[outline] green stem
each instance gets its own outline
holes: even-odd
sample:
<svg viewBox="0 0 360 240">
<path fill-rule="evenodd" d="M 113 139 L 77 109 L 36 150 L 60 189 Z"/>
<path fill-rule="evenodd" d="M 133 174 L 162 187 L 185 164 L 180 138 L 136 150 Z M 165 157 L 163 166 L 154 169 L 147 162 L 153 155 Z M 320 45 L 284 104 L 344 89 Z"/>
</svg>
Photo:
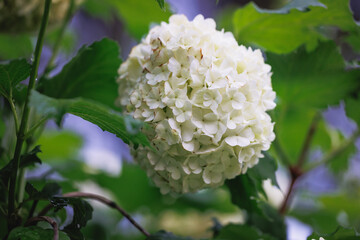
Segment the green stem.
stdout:
<svg viewBox="0 0 360 240">
<path fill-rule="evenodd" d="M 9 229 L 12 229 L 14 224 L 12 218 L 15 208 L 15 198 L 16 182 L 17 174 L 19 169 L 19 165 L 22 147 L 25 139 L 25 133 L 27 129 L 28 122 L 30 110 L 28 106 L 31 90 L 34 89 L 36 81 L 42 48 L 44 40 L 45 31 L 49 17 L 49 13 L 51 4 L 51 0 L 45 0 L 45 6 L 40 29 L 35 50 L 34 58 L 34 62 L 31 69 L 30 78 L 28 86 L 27 93 L 22 116 L 20 127 L 18 132 L 13 161 L 14 161 L 14 169 L 11 175 L 10 180 L 9 190 L 8 207 Z"/>
<path fill-rule="evenodd" d="M 14 118 L 16 133 L 17 134 L 19 129 L 19 125 L 18 116 L 17 114 L 15 105 L 12 99 L 12 94 L 10 91 L 10 95 L 8 100 L 13 114 Z"/>
<path fill-rule="evenodd" d="M 38 127 L 42 126 L 48 119 L 46 116 L 45 118 L 43 118 L 37 123 L 29 129 L 25 135 L 25 139 L 28 139 L 31 135 L 32 137 L 32 135 Z"/>
<path fill-rule="evenodd" d="M 18 180 L 19 185 L 18 190 L 18 202 L 22 202 L 24 198 L 25 187 L 26 183 L 25 174 L 26 171 L 25 168 L 22 168 L 21 170 L 20 168 Z"/>
<path fill-rule="evenodd" d="M 339 146 L 328 153 L 319 161 L 312 164 L 308 165 L 305 169 L 306 172 L 310 171 L 324 164 L 326 164 L 344 152 L 347 148 L 351 146 L 360 135 L 360 130 L 357 130 L 351 137 L 346 140 Z"/>
<path fill-rule="evenodd" d="M 45 70 L 44 75 L 46 76 L 54 67 L 54 62 L 58 53 L 60 49 L 60 45 L 62 40 L 67 26 L 70 20 L 72 15 L 75 8 L 75 0 L 71 0 L 68 8 L 67 13 L 61 26 L 60 31 L 52 50 L 52 54 L 50 59 Z"/>
</svg>

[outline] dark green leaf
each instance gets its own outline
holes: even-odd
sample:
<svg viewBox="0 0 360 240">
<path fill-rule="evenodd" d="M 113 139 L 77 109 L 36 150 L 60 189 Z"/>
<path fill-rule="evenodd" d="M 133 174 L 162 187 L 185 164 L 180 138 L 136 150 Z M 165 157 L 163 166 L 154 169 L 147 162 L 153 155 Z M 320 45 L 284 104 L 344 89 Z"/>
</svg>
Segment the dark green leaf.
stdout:
<svg viewBox="0 0 360 240">
<path fill-rule="evenodd" d="M 13 34 L 6 35 L 4 34 L 0 34 L 0 60 L 11 59 L 30 56 L 33 51 L 33 46 L 30 37 L 25 35 Z"/>
<path fill-rule="evenodd" d="M 12 230 L 8 238 L 8 240 L 53 240 L 53 236 L 54 234 L 52 229 L 44 229 L 40 227 L 36 226 L 32 226 L 28 227 L 18 227 Z M 69 238 L 64 232 L 60 231 L 59 234 L 59 240 L 70 240 Z"/>
<path fill-rule="evenodd" d="M 359 240 L 360 238 L 360 236 L 357 235 L 355 230 L 353 229 L 347 229 L 339 226 L 335 231 L 329 234 L 322 234 L 312 233 L 307 239 L 309 240 L 323 238 L 327 240 Z"/>
<path fill-rule="evenodd" d="M 146 240 L 193 240 L 193 238 L 187 237 L 180 237 L 176 236 L 172 233 L 168 232 L 162 230 L 146 238 Z"/>
<path fill-rule="evenodd" d="M 165 10 L 165 4 L 164 0 L 156 0 L 158 4 L 162 10 Z"/>
<path fill-rule="evenodd" d="M 262 9 L 260 8 L 255 5 L 256 8 L 258 12 L 263 13 L 271 13 L 286 14 L 290 12 L 290 10 L 295 9 L 299 10 L 300 11 L 308 11 L 310 6 L 315 6 L 322 7 L 326 8 L 326 6 L 322 3 L 317 0 L 292 0 L 280 9 Z"/>
<path fill-rule="evenodd" d="M 61 193 L 61 187 L 56 183 L 55 182 L 51 183 L 46 183 L 42 190 L 41 191 L 37 191 L 33 186 L 33 185 L 28 182 L 26 185 L 25 189 L 26 191 L 29 195 L 29 199 L 34 200 L 48 199 L 52 197 Z"/>
<path fill-rule="evenodd" d="M 86 201 L 78 198 L 56 197 L 54 197 L 50 199 L 51 204 L 54 206 L 56 212 L 57 211 L 64 207 L 68 205 L 72 206 L 74 212 L 72 222 L 64 228 L 64 232 L 65 232 L 69 235 L 72 240 L 83 239 L 83 236 L 80 230 L 81 228 L 85 227 L 88 221 L 92 219 L 92 215 L 93 209 L 90 204 Z"/>
<path fill-rule="evenodd" d="M 21 168 L 23 168 L 34 165 L 36 163 L 37 163 L 41 164 L 41 160 L 37 157 L 37 153 L 41 152 L 40 147 L 38 146 L 36 146 L 33 150 L 28 153 L 21 156 L 19 166 Z M 6 186 L 7 184 L 14 167 L 14 162 L 12 159 L 8 164 L 1 169 L 0 170 L 0 181 L 1 179 Z"/>
<path fill-rule="evenodd" d="M 6 64 L 0 64 L 0 94 L 4 95 L 8 99 L 12 96 L 13 88 L 15 88 L 20 82 L 24 80 L 28 77 L 30 73 L 31 65 L 27 63 L 28 62 L 24 59 L 20 59 L 16 60 L 12 60 L 10 63 Z"/>
<path fill-rule="evenodd" d="M 121 62 L 119 55 L 119 48 L 117 43 L 106 38 L 98 42 L 93 43 L 92 45 L 81 48 L 76 56 L 67 64 L 64 67 L 60 73 L 51 79 L 44 79 L 41 83 L 40 90 L 46 95 L 55 98 L 70 98 L 81 97 L 94 100 L 111 107 L 114 107 L 114 102 L 118 95 L 116 82 L 117 72 Z"/>
<path fill-rule="evenodd" d="M 357 91 L 359 92 L 353 96 L 350 97 L 345 100 L 345 108 L 347 116 L 353 120 L 360 126 L 360 113 L 359 109 L 360 103 L 360 87 Z"/>
<path fill-rule="evenodd" d="M 259 159 L 259 163 L 252 168 L 248 169 L 247 173 L 248 175 L 253 181 L 270 179 L 271 180 L 273 185 L 279 187 L 278 183 L 277 182 L 275 173 L 277 169 L 277 164 L 276 160 L 267 153 L 266 152 L 262 154 L 264 154 L 264 158 Z M 262 180 L 261 183 L 262 185 Z"/>
<path fill-rule="evenodd" d="M 285 240 L 286 238 L 286 233 L 287 231 L 286 226 L 284 221 L 284 217 L 279 214 L 278 210 L 274 208 L 268 204 L 264 202 L 260 202 L 257 206 L 261 209 L 261 213 L 255 212 L 249 213 L 248 217 L 247 224 L 255 227 L 263 232 L 272 236 L 279 240 Z"/>
<path fill-rule="evenodd" d="M 78 98 L 76 99 L 57 99 L 48 97 L 33 91 L 30 98 L 30 105 L 34 107 L 38 113 L 44 116 L 55 118 L 59 124 L 65 113 L 70 113 L 82 118 L 85 120 L 97 125 L 103 130 L 114 134 L 120 138 L 126 143 L 132 142 L 136 145 L 140 144 L 149 146 L 149 143 L 145 135 L 139 132 L 141 125 L 137 123 L 137 121 L 124 116 L 101 104 L 88 100 Z M 135 126 L 139 127 L 136 130 L 132 128 Z M 127 130 L 131 129 L 131 133 Z"/>
<path fill-rule="evenodd" d="M 349 6 L 349 1 L 339 0 L 321 0 L 321 4 L 317 1 L 307 1 L 303 4 L 304 1 L 292 1 L 282 10 L 278 10 L 282 13 L 287 11 L 290 13 L 284 14 L 279 14 L 262 11 L 261 13 L 254 3 L 250 3 L 243 8 L 237 10 L 234 15 L 233 19 L 234 31 L 235 35 L 241 44 L 252 44 L 263 48 L 269 51 L 277 53 L 288 53 L 305 44 L 308 50 L 315 48 L 319 39 L 323 39 L 325 37 L 317 30 L 324 26 L 338 27 L 344 32 L 358 34 L 360 30 L 354 21 Z M 310 10 L 304 13 L 295 8 L 299 8 L 303 9 L 306 4 L 314 5 L 307 8 Z M 324 8 L 322 4 L 327 6 Z"/>
<path fill-rule="evenodd" d="M 286 55 L 267 54 L 268 62 L 272 67 L 273 75 L 272 80 L 274 89 L 279 99 L 280 103 L 290 106 L 325 108 L 329 105 L 338 104 L 340 100 L 344 99 L 349 95 L 357 92 L 360 87 L 360 70 L 352 70 L 346 71 L 344 61 L 335 44 L 331 42 L 327 42 L 320 45 L 315 51 L 308 53 L 303 48 L 294 53 Z"/>
<path fill-rule="evenodd" d="M 244 225 L 230 224 L 225 226 L 221 229 L 220 234 L 214 239 L 221 240 L 227 240 L 254 239 L 273 240 L 278 239 L 266 234 L 262 233 L 260 230 L 252 226 Z"/>
<path fill-rule="evenodd" d="M 21 168 L 33 165 L 33 164 L 37 163 L 41 164 L 42 163 L 41 159 L 36 155 L 39 153 L 41 153 L 41 150 L 39 145 L 35 146 L 33 150 L 32 150 L 28 153 L 22 155 L 20 161 L 20 168 Z"/>
<path fill-rule="evenodd" d="M 213 237 L 217 237 L 218 236 L 220 232 L 223 227 L 223 226 L 219 221 L 217 218 L 213 217 L 212 219 L 213 225 L 211 228 L 211 230 L 213 233 Z"/>
<path fill-rule="evenodd" d="M 258 207 L 259 198 L 259 194 L 257 190 L 256 185 L 249 177 L 249 176 L 245 174 L 246 175 L 240 175 L 233 179 L 229 180 L 226 181 L 226 184 L 230 191 L 231 195 L 231 202 L 240 208 L 245 210 L 249 212 L 260 212 L 260 209 Z"/>
<path fill-rule="evenodd" d="M 87 201 L 77 198 L 68 198 L 69 202 L 69 203 L 73 208 L 74 210 L 74 214 L 73 219 L 70 225 L 66 226 L 66 229 L 79 229 L 86 226 L 87 223 L 92 217 L 93 208 L 91 206 Z"/>
<path fill-rule="evenodd" d="M 228 186 L 231 193 L 232 202 L 236 205 L 242 209 L 246 210 L 247 214 L 247 218 L 246 222 L 247 224 L 255 227 L 263 232 L 272 236 L 276 237 L 276 239 L 286 239 L 286 228 L 283 217 L 279 215 L 278 211 L 266 203 L 261 200 L 260 196 L 265 193 L 260 183 L 262 183 L 262 179 L 254 179 L 250 178 L 247 174 L 243 175 L 240 175 L 234 179 L 225 181 L 227 186 Z"/>
</svg>

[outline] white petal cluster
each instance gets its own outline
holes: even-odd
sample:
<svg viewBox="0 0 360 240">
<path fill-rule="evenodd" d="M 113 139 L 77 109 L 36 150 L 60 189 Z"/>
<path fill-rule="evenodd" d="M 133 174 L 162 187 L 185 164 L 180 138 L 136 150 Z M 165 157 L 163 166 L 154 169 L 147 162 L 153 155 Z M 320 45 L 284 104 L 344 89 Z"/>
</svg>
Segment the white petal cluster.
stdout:
<svg viewBox="0 0 360 240">
<path fill-rule="evenodd" d="M 254 166 L 262 156 L 261 151 L 268 150 L 275 137 L 271 120 L 266 111 L 274 108 L 275 93 L 272 89 L 270 66 L 265 64 L 261 51 L 238 45 L 232 33 L 216 30 L 216 25 L 213 19 L 206 19 L 200 14 L 191 22 L 184 15 L 173 15 L 169 21 L 151 29 L 147 37 L 131 51 L 128 59 L 120 66 L 118 78 L 120 102 L 135 118 L 146 122 L 150 127 L 144 131 L 151 140 L 155 151 L 142 147 L 135 150 L 135 158 L 164 194 L 170 192 L 180 193 L 193 192 L 203 188 L 221 186 L 225 180 L 246 172 L 247 168 Z"/>
</svg>

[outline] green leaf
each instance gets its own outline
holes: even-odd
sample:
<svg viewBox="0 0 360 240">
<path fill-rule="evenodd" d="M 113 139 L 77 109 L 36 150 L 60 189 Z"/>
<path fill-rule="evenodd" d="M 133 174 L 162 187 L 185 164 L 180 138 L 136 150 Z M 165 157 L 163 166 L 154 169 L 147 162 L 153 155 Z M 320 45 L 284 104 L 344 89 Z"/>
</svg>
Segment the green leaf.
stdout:
<svg viewBox="0 0 360 240">
<path fill-rule="evenodd" d="M 20 58 L 21 57 L 26 57 L 30 56 L 33 51 L 33 46 L 31 40 L 29 36 L 16 34 L 16 35 L 12 34 L 10 35 L 0 34 L 0 60 Z"/>
<path fill-rule="evenodd" d="M 45 79 L 41 81 L 40 91 L 46 95 L 55 98 L 70 98 L 81 97 L 94 100 L 111 107 L 114 107 L 115 99 L 118 97 L 116 79 L 117 75 L 117 71 L 121 63 L 119 56 L 119 48 L 117 43 L 111 40 L 105 38 L 100 41 L 94 43 L 89 46 L 81 48 L 76 56 L 68 63 L 67 63 L 59 74 L 50 79 Z"/>
<path fill-rule="evenodd" d="M 295 1 L 290 2 L 285 8 L 277 11 L 265 11 L 259 12 L 259 8 L 253 3 L 250 3 L 243 8 L 237 10 L 234 15 L 233 19 L 234 31 L 235 35 L 240 43 L 245 44 L 252 44 L 263 48 L 269 51 L 277 53 L 288 53 L 305 44 L 308 50 L 313 49 L 317 45 L 317 41 L 325 37 L 317 30 L 324 26 L 339 27 L 343 32 L 354 33 L 358 34 L 359 30 L 360 31 L 353 19 L 352 14 L 349 8 L 349 1 L 339 0 L 321 0 L 322 5 L 317 1 Z M 302 11 L 306 4 L 310 4 L 309 11 L 303 12 L 295 8 L 300 7 Z M 322 4 L 327 5 L 324 8 Z M 289 12 L 286 14 L 282 13 Z M 275 13 L 280 12 L 280 14 Z"/>
<path fill-rule="evenodd" d="M 56 212 L 57 211 L 64 207 L 68 205 L 71 205 L 74 211 L 73 216 L 72 222 L 63 229 L 63 231 L 67 233 L 70 237 L 72 239 L 83 239 L 83 236 L 80 230 L 81 228 L 85 227 L 88 221 L 92 219 L 92 215 L 93 209 L 90 204 L 86 201 L 78 198 L 56 197 L 52 197 L 50 200 L 51 203 L 54 207 Z"/>
<path fill-rule="evenodd" d="M 46 183 L 42 190 L 40 191 L 36 190 L 32 184 L 28 182 L 27 181 L 25 188 L 25 189 L 29 196 L 29 199 L 34 200 L 46 200 L 52 197 L 61 193 L 61 187 L 56 182 L 50 183 Z"/>
<path fill-rule="evenodd" d="M 30 74 L 31 65 L 27 63 L 28 62 L 24 59 L 19 59 L 15 60 L 12 60 L 10 63 L 6 64 L 1 64 L 0 67 L 0 94 L 4 95 L 6 98 L 10 99 L 11 96 L 12 98 L 12 92 L 15 87 L 22 81 L 26 79 Z"/>
<path fill-rule="evenodd" d="M 303 48 L 294 53 L 286 55 L 268 54 L 268 62 L 272 67 L 274 74 L 272 78 L 273 86 L 278 98 L 278 105 L 274 112 L 275 113 L 273 119 L 276 123 L 275 128 L 277 140 L 288 155 L 291 162 L 295 163 L 300 151 L 307 132 L 314 116 L 319 109 L 323 109 L 330 105 L 337 104 L 343 99 L 347 99 L 359 90 L 360 84 L 358 80 L 360 76 L 360 70 L 345 70 L 345 63 L 334 43 L 323 43 L 314 51 L 308 54 Z M 330 146 L 330 139 L 327 132 L 325 124 L 321 121 L 314 136 L 313 146 L 319 146 L 323 148 L 322 150 L 327 151 Z M 353 104 L 353 112 L 357 112 L 357 105 Z"/>
<path fill-rule="evenodd" d="M 187 237 L 182 237 L 176 236 L 172 233 L 161 230 L 161 231 L 158 232 L 146 238 L 146 240 L 193 240 L 193 238 Z"/>
<path fill-rule="evenodd" d="M 267 54 L 267 62 L 271 65 L 273 73 L 272 80 L 274 89 L 279 99 L 280 103 L 285 104 L 289 107 L 297 106 L 304 107 L 325 108 L 329 105 L 338 104 L 340 100 L 344 99 L 349 95 L 357 92 L 360 87 L 360 69 L 346 71 L 344 61 L 336 45 L 331 42 L 324 42 L 315 51 L 308 53 L 303 47 L 294 53 L 286 55 Z"/>
<path fill-rule="evenodd" d="M 108 107 L 92 101 L 79 98 L 73 99 L 56 99 L 45 96 L 33 90 L 30 99 L 30 105 L 34 107 L 38 113 L 44 116 L 55 118 L 58 123 L 60 123 L 62 118 L 65 113 L 70 113 L 82 118 L 85 120 L 97 125 L 103 130 L 114 134 L 128 144 L 131 142 L 136 145 L 140 144 L 149 146 L 149 143 L 145 135 L 140 132 L 140 123 L 129 116 L 125 116 L 112 110 Z"/>
<path fill-rule="evenodd" d="M 325 234 L 330 233 L 334 231 L 338 225 L 337 218 L 336 220 L 337 215 L 332 212 L 327 211 L 327 209 L 306 210 L 300 209 L 298 210 L 294 210 L 296 211 L 290 213 L 290 215 L 295 217 L 301 221 L 311 226 L 314 231 L 320 234 Z"/>
<path fill-rule="evenodd" d="M 253 179 L 246 174 L 244 175 L 240 175 L 234 179 L 225 181 L 227 186 L 228 186 L 231 193 L 231 199 L 233 203 L 242 209 L 247 210 L 247 218 L 246 222 L 247 224 L 255 227 L 263 232 L 272 236 L 276 237 L 276 239 L 286 239 L 286 228 L 283 217 L 279 215 L 278 211 L 266 203 L 262 201 L 261 195 L 265 194 L 260 183 L 262 183 L 262 179 Z"/>
<path fill-rule="evenodd" d="M 256 181 L 269 179 L 271 180 L 273 185 L 279 187 L 279 186 L 277 182 L 275 173 L 277 169 L 277 164 L 276 160 L 267 153 L 266 152 L 262 154 L 264 154 L 264 158 L 259 159 L 259 163 L 252 168 L 248 169 L 247 173 L 250 178 L 254 181 Z M 262 181 L 261 182 L 262 185 Z"/>
<path fill-rule="evenodd" d="M 66 226 L 65 229 L 79 229 L 86 226 L 87 223 L 90 219 L 91 221 L 93 209 L 90 204 L 86 201 L 81 199 L 75 198 L 68 198 L 69 202 L 69 204 L 73 207 L 74 211 L 73 221 L 72 221 L 70 225 Z"/>
<path fill-rule="evenodd" d="M 360 238 L 360 236 L 357 235 L 355 230 L 354 229 L 350 229 L 344 228 L 339 226 L 333 233 L 327 234 L 321 234 L 313 233 L 306 239 L 309 240 L 323 238 L 327 240 L 359 240 Z"/>
<path fill-rule="evenodd" d="M 332 213 L 337 216 L 341 213 L 345 212 L 347 216 L 349 225 L 358 229 L 360 229 L 360 208 L 359 201 L 360 193 L 359 189 L 349 189 L 350 194 L 342 194 L 325 196 L 321 196 L 319 200 L 324 208 L 327 212 Z M 350 185 L 345 187 L 351 187 Z"/>
<path fill-rule="evenodd" d="M 326 8 L 326 6 L 322 3 L 317 0 L 293 0 L 281 8 L 277 9 L 262 9 L 257 6 L 254 4 L 258 12 L 263 13 L 271 13 L 286 14 L 290 12 L 291 11 L 289 10 L 296 9 L 300 11 L 308 11 L 310 6 L 315 6 L 322 7 Z"/>
<path fill-rule="evenodd" d="M 268 234 L 276 238 L 276 239 L 283 240 L 287 239 L 286 236 L 287 229 L 284 221 L 284 217 L 283 216 L 279 214 L 278 210 L 274 208 L 268 204 L 264 202 L 260 202 L 257 206 L 261 209 L 261 213 L 255 212 L 249 213 L 247 224 L 255 227 L 262 231 L 263 233 Z"/>
<path fill-rule="evenodd" d="M 41 146 L 42 150 L 43 150 L 41 154 L 39 154 L 42 160 L 46 162 L 51 161 L 67 160 L 72 157 L 76 156 L 83 143 L 83 139 L 78 135 L 73 132 L 69 131 L 59 131 L 49 130 L 42 133 L 36 144 Z"/>
<path fill-rule="evenodd" d="M 360 89 L 358 89 L 358 93 L 353 96 L 346 99 L 345 100 L 345 109 L 347 116 L 353 120 L 360 126 L 360 113 L 359 109 L 360 103 Z"/>
<path fill-rule="evenodd" d="M 156 0 L 158 4 L 162 10 L 167 10 L 165 8 L 165 4 L 164 0 Z"/>
<path fill-rule="evenodd" d="M 157 6 L 150 0 L 120 0 L 122 1 L 114 0 L 108 0 L 118 12 L 121 18 L 124 22 L 126 27 L 130 34 L 138 40 L 145 34 L 149 31 L 149 25 L 152 23 L 159 23 L 162 21 L 167 21 L 171 15 L 170 11 L 166 3 L 165 6 L 166 11 L 164 11 Z"/>
<path fill-rule="evenodd" d="M 258 239 L 269 240 L 273 240 L 278 239 L 266 234 L 262 233 L 260 230 L 252 226 L 245 225 L 231 224 L 230 224 L 225 226 L 221 229 L 220 234 L 214 239 L 221 240 L 230 240 L 251 239 Z"/>
<path fill-rule="evenodd" d="M 242 174 L 233 179 L 229 180 L 225 182 L 230 191 L 231 195 L 231 202 L 240 208 L 245 210 L 248 212 L 260 212 L 260 210 L 258 206 L 259 198 L 259 193 L 257 190 L 257 186 L 249 176 L 245 174 L 246 175 Z"/>
<path fill-rule="evenodd" d="M 37 163 L 41 164 L 41 160 L 37 157 L 37 155 L 40 151 L 41 153 L 40 146 L 36 146 L 32 151 L 21 156 L 19 166 L 21 168 L 23 168 L 34 165 L 36 163 Z M 12 172 L 13 172 L 14 166 L 14 162 L 12 159 L 8 164 L 1 169 L 0 170 L 0 180 L 6 185 L 7 185 Z"/>
<path fill-rule="evenodd" d="M 20 168 L 26 167 L 34 164 L 37 163 L 41 164 L 42 163 L 41 159 L 36 155 L 40 153 L 41 153 L 40 146 L 38 145 L 36 146 L 35 146 L 33 150 L 32 150 L 28 153 L 22 155 L 20 161 Z"/>
<path fill-rule="evenodd" d="M 54 234 L 52 229 L 44 229 L 40 227 L 36 226 L 32 226 L 28 227 L 18 227 L 12 230 L 8 238 L 8 240 L 53 240 L 53 236 Z M 70 240 L 70 239 L 64 232 L 60 231 L 59 232 L 59 240 Z"/>
</svg>

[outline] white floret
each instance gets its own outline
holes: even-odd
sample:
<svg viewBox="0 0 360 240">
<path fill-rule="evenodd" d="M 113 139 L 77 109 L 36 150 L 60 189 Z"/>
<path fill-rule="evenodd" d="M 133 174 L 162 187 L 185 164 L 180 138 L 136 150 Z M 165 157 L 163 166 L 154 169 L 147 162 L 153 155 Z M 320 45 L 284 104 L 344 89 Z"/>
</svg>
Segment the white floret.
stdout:
<svg viewBox="0 0 360 240">
<path fill-rule="evenodd" d="M 275 94 L 271 85 L 271 67 L 265 63 L 260 51 L 238 45 L 232 33 L 217 30 L 214 20 L 205 18 L 200 14 L 191 22 L 184 15 L 173 15 L 169 21 L 153 28 L 142 42 L 133 49 L 128 58 L 119 68 L 119 102 L 135 118 L 146 122 L 150 128 L 144 130 L 156 151 L 146 147 L 136 148 L 135 159 L 164 194 L 193 192 L 203 188 L 221 186 L 226 179 L 234 178 L 256 164 L 263 156 L 261 152 L 268 150 L 275 137 L 270 116 L 265 112 L 275 107 Z"/>
</svg>

